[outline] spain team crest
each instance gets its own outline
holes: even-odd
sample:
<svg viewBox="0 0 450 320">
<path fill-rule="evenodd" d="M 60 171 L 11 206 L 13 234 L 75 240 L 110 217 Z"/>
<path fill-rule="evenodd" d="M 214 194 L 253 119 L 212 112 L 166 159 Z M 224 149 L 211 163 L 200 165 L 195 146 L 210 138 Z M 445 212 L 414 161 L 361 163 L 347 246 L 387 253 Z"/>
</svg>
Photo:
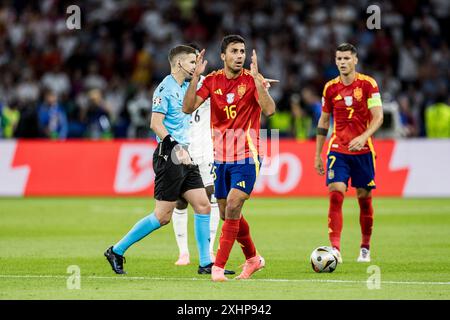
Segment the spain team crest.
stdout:
<svg viewBox="0 0 450 320">
<path fill-rule="evenodd" d="M 237 89 L 238 96 L 241 98 L 242 98 L 246 91 L 246 85 L 244 84 L 240 84 Z"/>
<path fill-rule="evenodd" d="M 328 179 L 330 180 L 334 179 L 335 175 L 334 170 L 330 169 L 328 171 Z"/>
<path fill-rule="evenodd" d="M 361 101 L 363 93 L 362 95 L 362 89 L 359 87 L 358 87 L 354 89 L 353 94 L 353 95 L 358 102 Z"/>
<path fill-rule="evenodd" d="M 234 93 L 228 93 L 226 96 L 227 103 L 230 104 L 234 101 L 234 95 L 235 97 Z"/>
<path fill-rule="evenodd" d="M 351 96 L 346 96 L 344 97 L 345 105 L 349 107 L 352 106 L 353 102 L 353 97 Z"/>
</svg>

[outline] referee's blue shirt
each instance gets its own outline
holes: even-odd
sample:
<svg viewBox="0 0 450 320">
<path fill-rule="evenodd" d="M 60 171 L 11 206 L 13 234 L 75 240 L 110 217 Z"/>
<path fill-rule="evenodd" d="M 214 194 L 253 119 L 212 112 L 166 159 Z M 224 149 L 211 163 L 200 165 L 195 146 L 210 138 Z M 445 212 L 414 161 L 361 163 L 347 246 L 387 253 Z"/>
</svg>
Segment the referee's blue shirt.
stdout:
<svg viewBox="0 0 450 320">
<path fill-rule="evenodd" d="M 190 114 L 185 114 L 182 110 L 183 99 L 189 85 L 189 82 L 185 82 L 180 86 L 172 75 L 167 75 L 155 90 L 153 95 L 152 112 L 156 112 L 164 114 L 165 116 L 163 123 L 169 134 L 179 143 L 185 145 L 189 145 L 189 134 L 188 132 L 190 124 Z M 161 140 L 158 136 L 156 141 L 160 142 Z"/>
</svg>

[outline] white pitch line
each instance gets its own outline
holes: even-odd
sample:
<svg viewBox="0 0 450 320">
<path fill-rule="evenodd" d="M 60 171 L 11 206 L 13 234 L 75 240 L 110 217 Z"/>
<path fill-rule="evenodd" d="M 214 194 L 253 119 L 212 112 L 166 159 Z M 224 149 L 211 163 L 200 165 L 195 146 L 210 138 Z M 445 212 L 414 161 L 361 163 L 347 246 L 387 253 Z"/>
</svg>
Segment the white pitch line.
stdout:
<svg viewBox="0 0 450 320">
<path fill-rule="evenodd" d="M 143 280 L 166 281 L 211 281 L 211 278 L 187 278 L 165 277 L 149 277 L 127 276 L 81 276 L 79 277 L 90 279 L 100 279 L 131 280 Z M 304 279 L 249 279 L 244 281 L 259 282 L 307 282 L 330 283 L 348 283 L 365 284 L 367 281 L 355 280 L 350 280 Z M 415 285 L 450 285 L 450 282 L 432 282 L 418 281 L 381 281 L 381 284 Z M 45 278 L 66 279 L 70 276 L 54 275 L 0 275 L 0 278 Z"/>
<path fill-rule="evenodd" d="M 142 206 L 123 206 L 119 205 L 113 206 L 91 205 L 87 207 L 91 213 L 104 213 L 119 214 L 123 213 L 130 214 L 143 214 L 149 210 L 148 207 Z M 402 213 L 397 212 L 395 208 L 394 209 L 388 208 L 378 208 L 376 213 L 383 214 L 391 214 L 393 213 L 403 215 L 417 214 L 421 214 L 425 211 L 429 214 L 439 214 L 446 213 L 450 212 L 450 206 L 442 206 L 440 207 L 430 207 L 432 208 L 417 207 L 409 208 L 407 212 Z M 298 209 L 294 208 L 286 209 L 282 212 L 277 211 L 279 207 L 269 207 L 267 212 L 264 214 L 268 215 L 272 215 L 277 214 L 277 216 L 281 214 L 290 216 L 298 213 Z M 323 214 L 325 208 L 321 207 L 310 207 L 305 209 L 305 213 L 310 214 Z M 359 214 L 359 211 L 355 210 L 353 212 Z"/>
</svg>

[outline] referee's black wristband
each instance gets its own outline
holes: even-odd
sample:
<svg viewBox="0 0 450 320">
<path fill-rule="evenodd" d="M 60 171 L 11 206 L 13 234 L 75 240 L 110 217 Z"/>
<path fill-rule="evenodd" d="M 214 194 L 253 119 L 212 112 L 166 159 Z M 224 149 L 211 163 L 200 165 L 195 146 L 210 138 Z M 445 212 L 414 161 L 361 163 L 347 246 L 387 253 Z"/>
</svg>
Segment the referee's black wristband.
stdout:
<svg viewBox="0 0 450 320">
<path fill-rule="evenodd" d="M 328 134 L 328 129 L 323 128 L 319 127 L 317 129 L 317 135 L 327 136 Z"/>
<path fill-rule="evenodd" d="M 170 152 L 177 144 L 178 146 L 178 142 L 169 134 L 162 140 L 162 144 L 164 149 Z"/>
</svg>

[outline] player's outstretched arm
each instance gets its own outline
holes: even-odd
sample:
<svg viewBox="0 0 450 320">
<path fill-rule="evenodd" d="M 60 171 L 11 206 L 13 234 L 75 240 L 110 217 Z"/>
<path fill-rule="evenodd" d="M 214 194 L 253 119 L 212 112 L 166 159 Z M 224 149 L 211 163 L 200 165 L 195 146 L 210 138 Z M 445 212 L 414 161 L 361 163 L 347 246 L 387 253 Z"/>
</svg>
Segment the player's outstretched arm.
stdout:
<svg viewBox="0 0 450 320">
<path fill-rule="evenodd" d="M 330 114 L 322 111 L 318 124 L 316 138 L 316 150 L 315 154 L 314 165 L 316 172 L 320 175 L 324 175 L 325 172 L 321 155 L 324 144 L 327 136 L 330 123 Z"/>
<path fill-rule="evenodd" d="M 254 49 L 252 54 L 250 70 L 255 82 L 256 87 L 258 94 L 258 102 L 261 107 L 262 111 L 266 116 L 270 116 L 274 114 L 276 109 L 275 103 L 273 99 L 270 95 L 268 91 L 268 87 L 270 86 L 270 82 L 279 82 L 276 80 L 266 79 L 259 73 L 258 68 L 257 57 L 256 52 Z"/>
<path fill-rule="evenodd" d="M 368 127 L 364 133 L 359 136 L 354 138 L 349 144 L 349 151 L 360 151 L 365 145 L 367 141 L 381 126 L 383 122 L 383 111 L 382 106 L 375 106 L 370 109 L 371 115 L 372 113 L 372 118 L 370 122 Z"/>
<path fill-rule="evenodd" d="M 198 82 L 202 73 L 204 72 L 207 64 L 207 60 L 203 60 L 205 49 L 203 49 L 197 57 L 196 63 L 196 67 L 193 74 L 192 78 L 183 100 L 183 104 L 182 111 L 185 113 L 190 114 L 194 112 L 204 101 L 204 99 L 196 94 Z"/>
</svg>

